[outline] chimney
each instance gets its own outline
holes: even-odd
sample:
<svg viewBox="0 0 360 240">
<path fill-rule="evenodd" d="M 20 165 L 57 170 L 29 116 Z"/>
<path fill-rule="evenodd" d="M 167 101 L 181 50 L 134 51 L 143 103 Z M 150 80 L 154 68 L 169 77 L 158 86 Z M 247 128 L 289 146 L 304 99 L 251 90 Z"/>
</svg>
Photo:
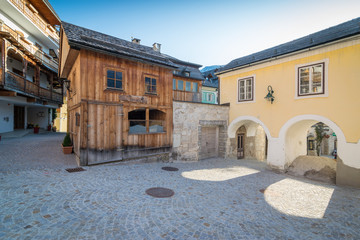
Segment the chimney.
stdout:
<svg viewBox="0 0 360 240">
<path fill-rule="evenodd" d="M 140 43 L 141 39 L 135 38 L 132 37 L 132 43 L 135 43 L 140 45 Z"/>
<path fill-rule="evenodd" d="M 153 46 L 153 50 L 159 52 L 160 52 L 161 48 L 161 44 L 159 43 L 155 43 L 151 46 Z"/>
</svg>

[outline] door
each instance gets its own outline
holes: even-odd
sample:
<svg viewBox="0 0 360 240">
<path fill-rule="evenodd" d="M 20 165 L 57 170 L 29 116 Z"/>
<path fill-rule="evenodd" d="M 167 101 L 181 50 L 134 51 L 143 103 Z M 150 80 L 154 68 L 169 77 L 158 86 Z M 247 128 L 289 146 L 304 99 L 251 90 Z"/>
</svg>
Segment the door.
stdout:
<svg viewBox="0 0 360 240">
<path fill-rule="evenodd" d="M 244 157 L 244 134 L 238 134 L 237 137 L 237 158 L 239 159 L 243 159 Z"/>
<path fill-rule="evenodd" d="M 14 106 L 14 129 L 24 129 L 24 123 L 25 117 L 24 115 L 25 111 L 24 107 L 18 106 Z"/>
<path fill-rule="evenodd" d="M 203 159 L 207 158 L 216 157 L 218 156 L 218 140 L 217 127 L 202 127 L 201 130 L 201 145 L 200 158 Z"/>
</svg>

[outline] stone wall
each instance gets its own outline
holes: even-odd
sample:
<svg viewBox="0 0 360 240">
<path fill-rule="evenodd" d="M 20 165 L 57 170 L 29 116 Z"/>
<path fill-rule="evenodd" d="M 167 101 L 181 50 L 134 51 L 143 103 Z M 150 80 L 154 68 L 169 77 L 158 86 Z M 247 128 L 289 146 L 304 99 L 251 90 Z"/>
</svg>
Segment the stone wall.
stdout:
<svg viewBox="0 0 360 240">
<path fill-rule="evenodd" d="M 201 127 L 218 127 L 218 153 L 219 157 L 225 157 L 227 136 L 227 131 L 229 111 L 229 106 L 218 105 L 198 103 L 185 102 L 173 101 L 173 120 L 174 124 L 173 137 L 173 148 L 171 156 L 171 161 L 197 161 L 201 158 L 200 154 L 201 148 Z"/>
</svg>

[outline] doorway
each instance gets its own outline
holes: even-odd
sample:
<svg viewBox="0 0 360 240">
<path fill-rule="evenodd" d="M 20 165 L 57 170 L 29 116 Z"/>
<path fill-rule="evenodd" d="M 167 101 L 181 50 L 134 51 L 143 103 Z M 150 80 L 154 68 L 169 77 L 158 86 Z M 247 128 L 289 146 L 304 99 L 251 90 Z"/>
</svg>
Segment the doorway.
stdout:
<svg viewBox="0 0 360 240">
<path fill-rule="evenodd" d="M 245 157 L 244 150 L 244 144 L 245 134 L 242 133 L 237 135 L 237 159 L 243 159 Z"/>
<path fill-rule="evenodd" d="M 24 129 L 25 121 L 25 108 L 21 106 L 14 106 L 14 129 Z"/>
</svg>

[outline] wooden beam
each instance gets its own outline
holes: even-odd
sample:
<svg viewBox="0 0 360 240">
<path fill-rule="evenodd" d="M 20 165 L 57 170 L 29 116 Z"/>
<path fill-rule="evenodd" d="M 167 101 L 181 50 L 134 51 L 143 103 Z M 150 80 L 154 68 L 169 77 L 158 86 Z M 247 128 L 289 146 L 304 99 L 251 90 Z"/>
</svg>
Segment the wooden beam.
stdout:
<svg viewBox="0 0 360 240">
<path fill-rule="evenodd" d="M 17 96 L 17 93 L 12 91 L 0 91 L 0 96 L 4 96 L 15 97 Z"/>
<path fill-rule="evenodd" d="M 29 98 L 28 96 L 27 101 L 27 102 L 31 103 L 36 102 L 36 99 L 34 98 Z"/>
</svg>

